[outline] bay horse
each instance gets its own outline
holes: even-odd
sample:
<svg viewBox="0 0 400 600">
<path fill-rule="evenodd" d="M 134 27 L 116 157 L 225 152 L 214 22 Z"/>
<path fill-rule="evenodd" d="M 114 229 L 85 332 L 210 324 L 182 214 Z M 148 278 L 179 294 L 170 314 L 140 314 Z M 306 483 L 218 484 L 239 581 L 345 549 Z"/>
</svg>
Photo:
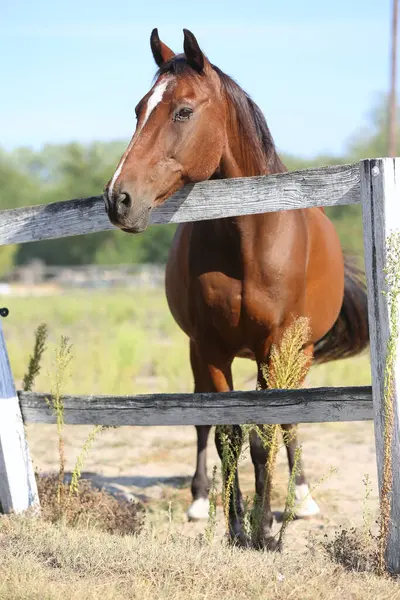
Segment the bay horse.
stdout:
<svg viewBox="0 0 400 600">
<path fill-rule="evenodd" d="M 338 236 L 333 224 L 320 207 L 225 218 L 182 224 L 176 230 L 166 269 L 166 295 L 172 315 L 190 340 L 190 357 L 196 392 L 223 392 L 233 389 L 231 367 L 234 357 L 246 357 L 257 361 L 259 386 L 265 387 L 262 366 L 268 363 L 271 346 L 279 343 L 285 330 L 295 317 L 303 316 L 309 319 L 312 334 L 304 349 L 318 363 L 359 354 L 368 344 L 366 292 L 358 271 L 344 258 Z M 192 33 L 184 29 L 184 53 L 177 55 L 162 42 L 155 28 L 151 35 L 151 49 L 158 68 L 154 85 L 136 106 L 137 123 L 136 130 L 104 192 L 106 210 L 112 223 L 126 232 L 139 233 L 146 229 L 151 211 L 184 185 L 210 179 L 265 175 L 287 171 L 278 155 L 266 121 L 260 109 L 235 81 L 209 62 Z M 271 533 L 273 518 L 268 494 L 264 494 L 268 451 L 254 430 L 250 436 L 251 457 L 254 465 L 257 497 L 269 499 L 263 503 L 261 524 L 255 547 L 274 549 L 277 544 Z M 210 426 L 197 426 L 197 466 L 192 482 L 193 503 L 188 513 L 193 518 L 203 516 L 208 507 L 208 480 L 206 470 L 206 449 Z M 231 497 L 229 511 L 230 537 L 240 544 L 249 544 L 242 527 L 242 499 L 236 471 L 234 492 Z M 295 482 L 298 516 L 317 514 L 319 507 L 311 498 L 302 466 Z M 298 442 L 295 434 L 288 436 L 287 450 L 290 470 Z M 241 430 L 239 424 L 231 429 L 232 438 L 240 443 Z M 222 441 L 217 429 L 215 443 L 222 456 Z M 293 424 L 284 424 L 283 429 L 293 433 Z"/>
</svg>

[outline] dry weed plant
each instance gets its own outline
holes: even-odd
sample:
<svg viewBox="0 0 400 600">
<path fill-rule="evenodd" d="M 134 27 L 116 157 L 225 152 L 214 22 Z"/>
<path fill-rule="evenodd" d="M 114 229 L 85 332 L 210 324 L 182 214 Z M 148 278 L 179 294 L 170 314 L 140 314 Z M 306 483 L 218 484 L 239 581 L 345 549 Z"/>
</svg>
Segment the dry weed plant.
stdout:
<svg viewBox="0 0 400 600">
<path fill-rule="evenodd" d="M 218 497 L 217 485 L 216 481 L 217 475 L 217 468 L 214 464 L 213 470 L 210 490 L 209 495 L 210 502 L 209 507 L 209 514 L 207 524 L 205 529 L 204 536 L 208 543 L 210 543 L 214 540 L 217 522 L 216 515 L 217 495 Z"/>
<path fill-rule="evenodd" d="M 59 468 L 58 474 L 46 475 L 36 473 L 42 518 L 53 523 L 64 522 L 70 526 L 95 526 L 110 533 L 130 534 L 139 532 L 143 525 L 144 512 L 141 504 L 122 498 L 117 498 L 105 491 L 94 488 L 89 481 L 81 481 L 81 472 L 84 461 L 96 437 L 105 427 L 97 425 L 91 430 L 77 458 L 71 477 L 70 485 L 65 482 L 65 457 L 63 388 L 70 375 L 70 368 L 73 357 L 72 346 L 66 337 L 61 337 L 60 345 L 56 350 L 53 370 L 50 375 L 51 387 L 51 396 L 46 400 L 56 417 L 58 440 Z M 29 361 L 28 370 L 23 380 L 23 391 L 32 391 L 35 378 L 40 373 L 41 361 L 46 347 L 47 325 L 41 324 L 35 332 L 35 341 L 33 353 Z"/>
<path fill-rule="evenodd" d="M 368 572 L 378 573 L 378 537 L 372 533 L 372 515 L 369 506 L 369 501 L 372 489 L 370 480 L 368 475 L 365 475 L 363 481 L 365 489 L 363 504 L 363 528 L 354 527 L 347 529 L 341 526 L 335 531 L 333 539 L 329 539 L 325 534 L 325 539 L 319 544 L 331 560 L 340 565 L 349 571 Z"/>
<path fill-rule="evenodd" d="M 309 353 L 305 350 L 311 334 L 309 320 L 305 317 L 298 317 L 286 329 L 279 344 L 274 344 L 271 349 L 269 363 L 261 366 L 261 370 L 264 381 L 258 383 L 257 389 L 269 388 L 280 389 L 296 389 L 302 386 L 312 362 Z M 266 480 L 263 499 L 255 497 L 252 503 L 246 501 L 243 522 L 246 533 L 253 539 L 256 539 L 262 519 L 264 504 L 270 500 L 274 477 L 277 455 L 279 448 L 279 434 L 282 433 L 285 445 L 290 441 L 290 436 L 297 433 L 296 428 L 289 433 L 282 431 L 280 425 L 270 424 L 261 426 L 253 424 L 242 426 L 242 439 L 247 441 L 250 431 L 255 430 L 259 436 L 265 448 L 269 450 L 266 468 Z M 229 530 L 229 504 L 234 488 L 237 465 L 243 452 L 247 448 L 248 442 L 238 441 L 232 438 L 226 426 L 219 426 L 222 445 L 222 470 L 223 488 L 222 492 L 224 512 L 228 532 Z M 288 490 L 282 525 L 278 534 L 278 547 L 282 548 L 283 540 L 288 524 L 295 516 L 295 480 L 299 467 L 301 455 L 301 446 L 296 450 L 294 465 L 289 481 Z M 211 504 L 215 503 L 215 499 L 211 499 Z"/>
<path fill-rule="evenodd" d="M 64 420 L 64 404 L 62 396 L 62 389 L 70 374 L 70 365 L 73 357 L 72 352 L 72 348 L 67 337 L 62 336 L 59 347 L 56 350 L 55 360 L 53 364 L 54 370 L 50 375 L 51 387 L 51 396 L 47 400 L 48 405 L 53 411 L 56 417 L 58 444 L 59 464 L 58 483 L 57 496 L 61 511 L 64 504 L 64 500 L 65 459 Z"/>
<path fill-rule="evenodd" d="M 308 372 L 311 366 L 311 362 L 310 355 L 305 352 L 304 348 L 309 341 L 311 336 L 311 331 L 308 317 L 298 317 L 285 330 L 279 345 L 273 344 L 271 348 L 269 366 L 265 365 L 263 368 L 263 373 L 266 384 L 268 388 L 281 389 L 296 389 L 301 387 Z"/>
<path fill-rule="evenodd" d="M 91 431 L 90 431 L 86 440 L 82 447 L 81 451 L 78 456 L 72 473 L 71 478 L 69 489 L 69 497 L 73 494 L 79 494 L 79 481 L 81 477 L 81 473 L 83 466 L 85 460 L 97 436 L 106 428 L 101 425 L 95 425 Z"/>
<path fill-rule="evenodd" d="M 380 493 L 380 506 L 378 548 L 378 573 L 383 574 L 386 570 L 385 557 L 389 540 L 391 524 L 390 520 L 393 476 L 392 453 L 392 446 L 394 426 L 394 375 L 399 333 L 399 319 L 398 310 L 400 294 L 400 232 L 395 231 L 388 237 L 386 245 L 387 250 L 385 267 L 386 295 L 389 308 L 390 334 L 387 344 L 384 379 L 384 452 L 382 478 Z"/>
<path fill-rule="evenodd" d="M 46 344 L 48 332 L 47 324 L 41 323 L 35 331 L 35 342 L 33 352 L 29 359 L 28 369 L 23 379 L 22 388 L 24 392 L 32 391 L 36 377 L 39 375 L 41 368 L 41 361 L 46 348 Z"/>
<path fill-rule="evenodd" d="M 368 502 L 371 492 L 371 485 L 368 477 L 364 477 L 365 493 L 363 512 L 363 531 L 358 528 L 347 530 L 342 528 L 337 531 L 333 540 L 326 540 L 322 545 L 332 559 L 346 568 L 352 570 L 372 571 L 381 576 L 389 575 L 386 562 L 386 557 L 391 528 L 391 504 L 393 485 L 392 447 L 394 427 L 394 374 L 399 334 L 400 334 L 399 319 L 400 281 L 400 232 L 396 231 L 390 234 L 386 241 L 386 262 L 384 270 L 386 286 L 386 290 L 382 292 L 386 297 L 388 303 L 390 328 L 386 351 L 384 377 L 384 391 L 383 396 L 384 412 L 383 442 L 384 450 L 381 489 L 378 521 L 378 534 L 374 535 L 371 530 L 372 517 L 368 507 Z"/>
<path fill-rule="evenodd" d="M 311 337 L 311 332 L 309 319 L 305 317 L 297 317 L 285 330 L 279 345 L 274 343 L 271 348 L 269 363 L 262 366 L 262 373 L 266 387 L 272 389 L 298 389 L 302 386 L 312 363 L 309 353 L 304 350 Z M 288 525 L 295 515 L 295 480 L 301 459 L 302 447 L 296 449 L 293 469 L 289 481 L 288 488 L 282 524 L 278 536 L 278 548 L 282 548 L 284 535 Z M 289 433 L 282 432 L 280 425 L 267 425 L 263 428 L 269 431 L 266 441 L 269 445 L 270 450 L 267 471 L 269 478 L 269 494 L 271 494 L 276 465 L 276 459 L 279 448 L 279 431 L 283 433 L 284 444 L 290 443 L 290 435 L 297 435 L 297 427 Z"/>
<path fill-rule="evenodd" d="M 137 534 L 143 526 L 144 518 L 144 510 L 140 504 L 121 497 L 116 497 L 106 491 L 93 487 L 90 481 L 84 480 L 78 481 L 72 495 L 70 485 L 66 483 L 62 483 L 63 488 L 61 496 L 65 499 L 64 504 L 60 507 L 59 498 L 59 482 L 57 474 L 39 476 L 37 473 L 36 477 L 41 505 L 41 516 L 47 521 L 56 524 L 61 522 L 71 527 L 97 528 L 111 534 Z"/>
</svg>

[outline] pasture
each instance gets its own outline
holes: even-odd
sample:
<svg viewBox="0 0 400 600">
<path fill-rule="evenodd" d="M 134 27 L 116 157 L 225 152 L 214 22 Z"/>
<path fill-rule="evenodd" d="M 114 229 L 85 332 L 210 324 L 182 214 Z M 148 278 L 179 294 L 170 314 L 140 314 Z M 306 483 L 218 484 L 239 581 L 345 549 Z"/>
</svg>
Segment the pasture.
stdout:
<svg viewBox="0 0 400 600">
<path fill-rule="evenodd" d="M 185 512 L 190 502 L 190 480 L 193 473 L 196 437 L 194 427 L 125 427 L 107 430 L 98 436 L 84 465 L 84 476 L 111 490 L 135 496 L 146 506 L 146 530 L 136 538 L 126 539 L 92 531 L 74 531 L 35 522 L 27 523 L 23 518 L 2 520 L 0 534 L 0 598 L 123 598 L 206 598 L 217 597 L 256 598 L 335 598 L 339 592 L 345 598 L 389 598 L 400 592 L 395 584 L 368 574 L 347 572 L 324 555 L 322 549 L 309 550 L 309 535 L 319 544 L 327 533 L 331 538 L 339 527 L 361 526 L 366 512 L 370 511 L 373 522 L 378 506 L 373 422 L 303 424 L 300 429 L 305 465 L 312 486 L 321 481 L 314 494 L 322 510 L 321 517 L 290 523 L 283 554 L 279 556 L 232 549 L 220 544 L 224 536 L 224 522 L 220 498 L 217 503 L 218 521 L 213 545 L 202 544 L 199 538 L 206 526 L 205 522 L 188 523 Z M 10 316 L 3 322 L 13 372 L 19 388 L 32 348 L 35 328 L 43 321 L 49 326 L 49 343 L 35 388 L 48 391 L 55 350 L 61 335 L 67 335 L 73 344 L 74 359 L 67 388 L 69 393 L 134 394 L 148 392 L 192 391 L 192 382 L 186 340 L 170 316 L 162 290 L 120 291 L 110 292 L 69 292 L 62 295 L 9 299 Z M 309 386 L 367 385 L 370 381 L 369 359 L 367 355 L 313 368 L 307 380 Z M 55 426 L 31 424 L 27 426 L 28 441 L 35 467 L 46 472 L 57 469 L 57 435 Z M 67 469 L 71 470 L 91 427 L 74 425 L 65 428 Z M 273 509 L 278 520 L 284 506 L 288 477 L 286 455 L 280 450 L 273 496 Z M 255 364 L 239 358 L 234 364 L 235 389 L 255 389 Z M 253 498 L 253 469 L 247 452 L 240 465 L 244 497 Z M 220 490 L 219 462 L 213 442 L 210 446 L 209 471 L 218 464 L 218 486 Z M 365 474 L 370 479 L 372 491 L 366 502 Z"/>
</svg>

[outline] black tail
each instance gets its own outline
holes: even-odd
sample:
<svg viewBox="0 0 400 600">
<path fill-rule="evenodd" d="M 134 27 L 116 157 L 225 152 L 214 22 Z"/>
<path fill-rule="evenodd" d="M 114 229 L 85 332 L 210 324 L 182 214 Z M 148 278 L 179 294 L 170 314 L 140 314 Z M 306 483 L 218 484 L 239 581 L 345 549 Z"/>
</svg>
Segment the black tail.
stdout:
<svg viewBox="0 0 400 600">
<path fill-rule="evenodd" d="M 351 258 L 345 256 L 345 282 L 343 303 L 339 316 L 330 331 L 320 340 L 316 344 L 314 350 L 314 357 L 315 363 L 324 363 L 335 360 L 350 357 L 358 354 L 368 347 L 369 343 L 368 314 L 366 286 L 362 271 Z"/>
</svg>

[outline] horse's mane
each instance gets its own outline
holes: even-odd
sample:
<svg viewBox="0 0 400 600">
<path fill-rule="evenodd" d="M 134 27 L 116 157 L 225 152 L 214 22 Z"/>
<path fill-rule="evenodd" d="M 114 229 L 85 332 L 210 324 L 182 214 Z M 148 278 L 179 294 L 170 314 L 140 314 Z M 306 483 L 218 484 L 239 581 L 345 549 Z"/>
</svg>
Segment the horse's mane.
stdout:
<svg viewBox="0 0 400 600">
<path fill-rule="evenodd" d="M 246 160 L 247 175 L 257 175 L 271 173 L 282 172 L 286 169 L 277 154 L 273 139 L 262 111 L 244 90 L 229 76 L 216 66 L 211 65 L 219 78 L 229 106 L 232 129 L 236 132 L 241 149 L 242 157 Z M 184 55 L 177 55 L 162 65 L 155 77 L 168 73 L 172 73 L 179 77 L 191 78 L 195 82 L 200 76 L 188 63 Z"/>
</svg>

